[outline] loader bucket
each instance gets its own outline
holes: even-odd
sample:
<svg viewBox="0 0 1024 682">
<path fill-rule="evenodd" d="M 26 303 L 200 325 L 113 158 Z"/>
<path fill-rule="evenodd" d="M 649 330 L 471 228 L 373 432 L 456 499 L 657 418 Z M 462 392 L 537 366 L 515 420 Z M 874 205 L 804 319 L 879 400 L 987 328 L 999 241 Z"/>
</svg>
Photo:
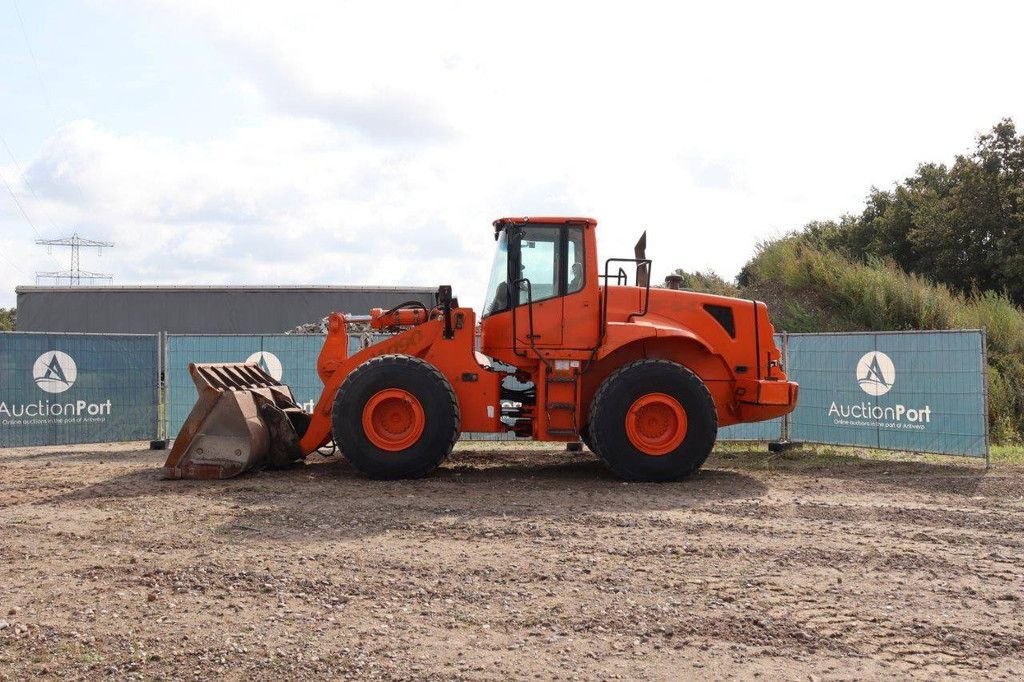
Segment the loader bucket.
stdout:
<svg viewBox="0 0 1024 682">
<path fill-rule="evenodd" d="M 296 404 L 289 388 L 273 378 L 256 364 L 229 363 L 207 364 L 192 364 L 188 368 L 198 392 L 198 400 L 178 434 L 163 468 L 163 477 L 170 479 L 226 479 L 248 470 L 285 466 L 303 457 L 297 443 L 309 423 L 309 415 Z"/>
</svg>

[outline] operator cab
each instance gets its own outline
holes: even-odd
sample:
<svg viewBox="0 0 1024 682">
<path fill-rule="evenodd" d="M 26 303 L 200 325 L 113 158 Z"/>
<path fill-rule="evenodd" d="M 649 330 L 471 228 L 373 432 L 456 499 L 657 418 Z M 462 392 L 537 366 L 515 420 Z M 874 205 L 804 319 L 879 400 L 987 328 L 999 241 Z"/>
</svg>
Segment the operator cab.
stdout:
<svg viewBox="0 0 1024 682">
<path fill-rule="evenodd" d="M 594 231 L 596 221 L 589 218 L 542 217 L 538 218 L 504 218 L 493 222 L 497 246 L 481 317 L 484 352 L 509 349 L 522 358 L 526 349 L 560 348 L 585 350 L 597 347 L 599 326 L 596 245 Z"/>
<path fill-rule="evenodd" d="M 497 248 L 481 317 L 509 310 L 517 305 L 526 304 L 528 295 L 535 303 L 551 298 L 575 293 L 583 289 L 586 266 L 585 262 L 584 229 L 596 225 L 596 221 L 585 218 L 560 218 L 556 219 L 536 218 L 511 219 L 506 218 L 494 222 Z M 508 282 L 519 283 L 510 287 Z"/>
</svg>

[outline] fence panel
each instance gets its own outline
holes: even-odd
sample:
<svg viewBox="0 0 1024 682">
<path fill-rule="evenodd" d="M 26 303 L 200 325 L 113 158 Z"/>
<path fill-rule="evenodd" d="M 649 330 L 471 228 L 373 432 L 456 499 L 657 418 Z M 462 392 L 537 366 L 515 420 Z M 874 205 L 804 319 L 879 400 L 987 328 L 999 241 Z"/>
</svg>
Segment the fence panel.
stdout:
<svg viewBox="0 0 1024 682">
<path fill-rule="evenodd" d="M 159 345 L 157 335 L 118 335 L 0 332 L 0 447 L 147 440 L 157 437 Z"/>
<path fill-rule="evenodd" d="M 797 442 L 811 442 L 975 456 L 987 455 L 984 346 L 983 333 L 975 331 L 934 332 L 798 334 L 776 339 L 780 347 L 787 347 L 787 374 L 802 385 L 797 410 L 789 416 L 788 439 Z M 323 389 L 314 367 L 324 338 L 319 335 L 208 336 L 171 335 L 167 337 L 167 379 L 168 435 L 175 435 L 195 401 L 195 390 L 186 369 L 189 362 L 235 362 L 254 360 L 292 388 L 298 402 L 309 410 Z M 721 428 L 718 439 L 773 441 L 784 437 L 783 419 Z M 381 334 L 351 335 L 349 353 L 388 337 Z M 513 434 L 466 434 L 465 439 L 514 440 Z"/>
<path fill-rule="evenodd" d="M 799 404 L 789 420 L 790 440 L 981 457 L 987 456 L 987 410 L 985 388 L 984 338 L 981 331 L 790 334 L 787 373 L 800 384 Z"/>
</svg>

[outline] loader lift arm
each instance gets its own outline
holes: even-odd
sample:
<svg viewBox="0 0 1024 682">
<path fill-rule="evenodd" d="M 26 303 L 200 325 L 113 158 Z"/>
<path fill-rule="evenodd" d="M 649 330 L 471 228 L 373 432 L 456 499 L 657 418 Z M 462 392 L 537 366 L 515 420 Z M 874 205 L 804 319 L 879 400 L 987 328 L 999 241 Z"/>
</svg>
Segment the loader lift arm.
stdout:
<svg viewBox="0 0 1024 682">
<path fill-rule="evenodd" d="M 328 320 L 328 332 L 316 366 L 325 387 L 309 415 L 297 407 L 289 389 L 252 364 L 194 365 L 190 368 L 200 397 L 180 432 L 163 471 L 167 478 L 227 478 L 245 470 L 287 465 L 308 455 L 334 440 L 336 444 L 346 436 L 335 427 L 353 415 L 337 413 L 338 393 L 356 369 L 377 358 L 418 358 L 440 373 L 451 386 L 461 428 L 482 431 L 501 431 L 501 379 L 507 375 L 479 363 L 474 352 L 475 315 L 471 309 L 459 308 L 449 285 L 442 285 L 436 295 L 437 305 L 428 312 L 423 305 L 372 310 L 369 320 L 372 329 L 400 331 L 386 340 L 348 356 L 347 322 L 363 320 L 334 312 Z M 364 408 L 357 421 L 379 431 L 380 443 L 387 440 L 389 424 L 380 422 L 382 417 L 402 418 L 391 403 L 384 401 L 377 405 Z M 386 376 L 398 373 L 394 366 L 380 365 L 377 371 Z M 424 423 L 430 419 L 432 406 L 422 405 Z"/>
</svg>

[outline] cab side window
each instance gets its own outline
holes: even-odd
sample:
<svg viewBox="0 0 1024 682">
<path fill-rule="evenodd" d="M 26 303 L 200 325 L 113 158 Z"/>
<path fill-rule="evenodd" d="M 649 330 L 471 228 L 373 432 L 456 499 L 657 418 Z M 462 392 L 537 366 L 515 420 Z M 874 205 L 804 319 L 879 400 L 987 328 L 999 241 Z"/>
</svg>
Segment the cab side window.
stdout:
<svg viewBox="0 0 1024 682">
<path fill-rule="evenodd" d="M 560 257 L 560 231 L 547 228 L 528 228 L 524 230 L 520 245 L 520 277 L 530 280 L 530 292 L 534 302 L 554 297 L 560 294 L 558 278 Z M 520 286 L 519 303 L 526 304 L 528 299 L 525 283 Z"/>
<path fill-rule="evenodd" d="M 518 274 L 511 279 L 529 279 L 529 292 L 525 281 L 516 288 L 514 305 L 524 305 L 530 300 L 536 302 L 580 291 L 584 288 L 585 274 L 584 230 L 578 227 L 555 229 L 548 227 L 525 227 L 518 239 Z"/>
<path fill-rule="evenodd" d="M 567 230 L 567 257 L 566 261 L 568 265 L 566 295 L 582 290 L 585 278 L 584 263 L 583 232 L 582 228 L 572 227 Z"/>
</svg>

